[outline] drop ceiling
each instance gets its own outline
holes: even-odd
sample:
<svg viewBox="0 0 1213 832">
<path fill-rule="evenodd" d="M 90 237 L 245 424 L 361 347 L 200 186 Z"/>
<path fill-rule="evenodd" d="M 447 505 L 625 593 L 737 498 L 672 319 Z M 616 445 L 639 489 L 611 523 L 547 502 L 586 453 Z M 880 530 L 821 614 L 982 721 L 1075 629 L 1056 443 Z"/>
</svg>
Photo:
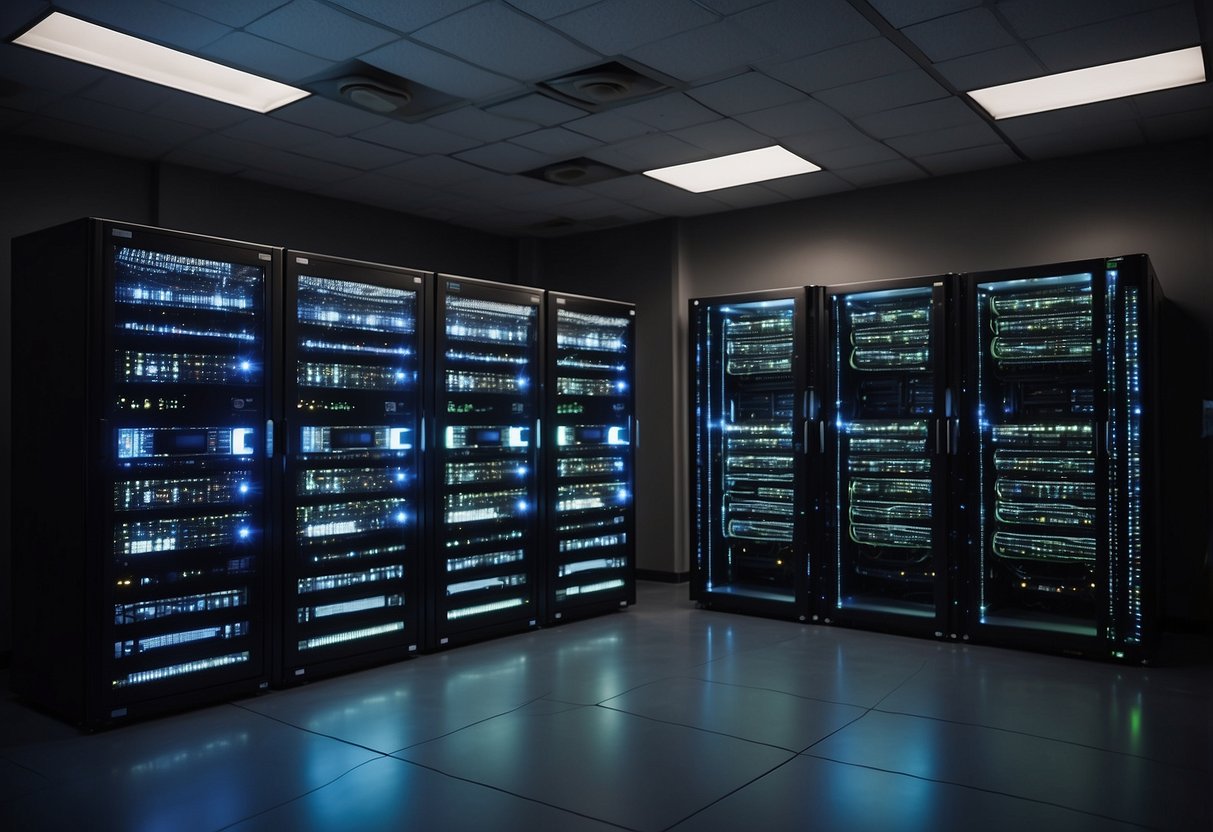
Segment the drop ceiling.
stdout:
<svg viewBox="0 0 1213 832">
<path fill-rule="evenodd" d="M 296 190 L 356 201 L 504 235 L 545 235 L 731 210 L 985 168 L 1213 133 L 1213 83 L 994 122 L 963 91 L 1202 43 L 1209 63 L 1210 0 L 493 0 L 4 0 L 0 14 L 0 130 L 8 134 L 80 145 L 125 156 L 201 168 Z M 445 93 L 457 103 L 421 119 L 403 122 L 316 95 L 262 116 L 12 45 L 6 41 L 53 9 L 297 86 L 353 61 Z M 823 171 L 696 195 L 640 175 L 649 169 L 777 144 L 821 165 Z M 541 82 L 612 61 L 647 70 L 672 85 L 665 93 L 593 111 L 547 93 Z M 523 173 L 576 157 L 621 170 L 622 176 L 584 184 L 554 184 Z"/>
</svg>

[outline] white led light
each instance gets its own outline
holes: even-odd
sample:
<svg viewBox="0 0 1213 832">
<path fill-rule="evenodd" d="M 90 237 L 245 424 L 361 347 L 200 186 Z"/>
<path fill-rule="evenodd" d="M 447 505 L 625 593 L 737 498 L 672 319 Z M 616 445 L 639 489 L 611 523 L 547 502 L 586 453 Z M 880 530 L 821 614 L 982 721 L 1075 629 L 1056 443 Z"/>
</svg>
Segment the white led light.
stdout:
<svg viewBox="0 0 1213 832">
<path fill-rule="evenodd" d="M 308 92 L 204 59 L 190 55 L 60 13 L 55 12 L 12 41 L 24 46 L 258 112 L 265 113 L 307 96 Z"/>
<path fill-rule="evenodd" d="M 1050 75 L 972 91 L 967 93 L 995 119 L 1008 118 L 1204 82 L 1205 76 L 1201 47 L 1196 46 L 1180 50 Z"/>
<path fill-rule="evenodd" d="M 692 192 L 698 193 L 795 175 L 819 171 L 820 167 L 776 145 L 768 147 L 705 160 L 645 171 L 645 175 Z"/>
</svg>

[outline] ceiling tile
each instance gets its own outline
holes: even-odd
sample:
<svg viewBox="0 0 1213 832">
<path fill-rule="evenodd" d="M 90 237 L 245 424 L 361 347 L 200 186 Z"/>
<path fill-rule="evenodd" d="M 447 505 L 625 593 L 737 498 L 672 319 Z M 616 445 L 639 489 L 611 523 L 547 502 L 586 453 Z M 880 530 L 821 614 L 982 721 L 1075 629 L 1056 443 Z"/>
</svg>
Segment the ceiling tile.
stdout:
<svg viewBox="0 0 1213 832">
<path fill-rule="evenodd" d="M 296 147 L 294 153 L 360 170 L 372 170 L 399 163 L 407 155 L 401 151 L 347 137 L 326 137 L 316 142 Z"/>
<path fill-rule="evenodd" d="M 88 20 L 118 29 L 123 32 L 188 51 L 195 51 L 230 32 L 232 28 L 176 7 L 146 0 L 133 9 L 130 0 L 57 0 L 54 5 L 60 10 L 77 13 Z"/>
<path fill-rule="evenodd" d="M 596 139 L 559 127 L 539 130 L 512 138 L 514 143 L 545 154 L 560 157 L 574 157 L 582 155 L 588 151 L 603 144 Z"/>
<path fill-rule="evenodd" d="M 815 162 L 817 153 L 833 151 L 870 142 L 871 138 L 849 124 L 786 137 L 780 139 L 780 145 Z"/>
<path fill-rule="evenodd" d="M 273 117 L 286 121 L 323 131 L 332 135 L 348 135 L 386 123 L 387 119 L 373 114 L 360 108 L 313 95 L 273 111 Z"/>
<path fill-rule="evenodd" d="M 1031 38 L 1067 30 L 1172 4 L 1176 0 L 1068 0 L 1061 2 L 1054 0 L 1001 0 L 998 5 L 999 14 L 1009 23 L 1013 31 L 1023 38 Z"/>
<path fill-rule="evenodd" d="M 596 149 L 587 153 L 588 157 L 628 171 L 639 171 L 704 159 L 708 154 L 702 149 L 664 133 L 653 133 L 613 145 Z"/>
<path fill-rule="evenodd" d="M 63 98 L 45 108 L 41 114 L 63 121 L 105 130 L 112 133 L 134 136 L 146 141 L 153 154 L 159 154 L 201 135 L 201 128 L 162 118 L 80 98 Z M 79 137 L 72 143 L 79 143 Z"/>
<path fill-rule="evenodd" d="M 1003 144 L 995 144 L 961 149 L 916 157 L 915 161 L 934 175 L 945 175 L 1017 163 L 1021 160 L 1010 148 Z"/>
<path fill-rule="evenodd" d="M 1101 125 L 1098 130 L 1072 130 L 1033 136 L 1016 141 L 1017 146 L 1031 159 L 1040 159 L 1083 154 L 1106 149 L 1129 146 L 1141 143 L 1144 137 L 1136 121 L 1126 121 Z"/>
<path fill-rule="evenodd" d="M 289 149 L 302 144 L 314 144 L 327 138 L 327 134 L 302 126 L 278 120 L 272 117 L 263 115 L 251 118 L 222 131 L 224 135 L 244 141 L 253 142 L 271 147 Z"/>
<path fill-rule="evenodd" d="M 730 207 L 709 194 L 696 194 L 641 175 L 637 178 L 638 195 L 630 199 L 620 199 L 645 209 L 667 215 L 680 216 L 692 216 L 722 212 Z"/>
<path fill-rule="evenodd" d="M 519 87 L 516 81 L 471 65 L 460 60 L 411 42 L 402 41 L 393 43 L 362 56 L 361 60 L 379 68 L 460 98 L 477 99 L 498 95 Z"/>
<path fill-rule="evenodd" d="M 1052 72 L 1065 71 L 1182 48 L 1200 42 L 1200 33 L 1192 4 L 1185 3 L 1028 40 L 1028 46 Z"/>
<path fill-rule="evenodd" d="M 744 30 L 725 20 L 682 33 L 628 51 L 627 56 L 668 75 L 687 83 L 714 77 L 742 68 L 763 58 L 768 54 L 768 46 L 753 38 Z"/>
<path fill-rule="evenodd" d="M 144 138 L 131 134 L 114 132 L 98 126 L 90 126 L 88 134 L 88 146 L 90 150 L 138 159 L 155 159 L 173 148 L 155 137 Z M 81 131 L 80 124 L 47 117 L 35 117 L 15 127 L 12 131 L 13 135 L 26 136 L 66 144 L 79 144 Z"/>
<path fill-rule="evenodd" d="M 883 139 L 963 125 L 985 124 L 985 120 L 963 100 L 954 96 L 876 113 L 856 119 L 856 125 L 875 138 Z"/>
<path fill-rule="evenodd" d="M 672 131 L 670 135 L 709 152 L 713 155 L 722 155 L 760 148 L 771 144 L 770 138 L 732 119 L 720 119 L 713 122 Z"/>
<path fill-rule="evenodd" d="M 734 115 L 756 111 L 805 99 L 800 91 L 792 88 L 759 72 L 748 72 L 727 79 L 688 90 L 686 94 L 723 115 Z"/>
<path fill-rule="evenodd" d="M 983 0 L 868 0 L 869 4 L 875 8 L 889 23 L 898 28 L 945 15 L 965 9 L 983 5 Z"/>
<path fill-rule="evenodd" d="M 390 121 L 379 126 L 355 134 L 356 138 L 419 155 L 438 153 L 449 153 L 474 147 L 481 142 L 436 129 L 426 124 L 413 124 L 394 121 Z"/>
<path fill-rule="evenodd" d="M 483 3 L 455 14 L 413 33 L 411 37 L 444 51 L 463 56 L 480 66 L 521 80 L 536 81 L 565 74 L 571 70 L 598 63 L 602 56 L 576 45 L 566 38 L 519 12 L 498 3 Z"/>
<path fill-rule="evenodd" d="M 164 156 L 161 161 L 186 167 L 201 169 L 228 175 L 236 173 L 244 168 L 243 164 L 221 159 L 191 150 L 180 148 L 171 151 Z"/>
<path fill-rule="evenodd" d="M 81 97 L 127 109 L 147 112 L 174 94 L 170 88 L 118 74 L 108 74 L 100 80 L 84 89 L 80 93 Z"/>
<path fill-rule="evenodd" d="M 486 173 L 483 169 L 451 157 L 440 155 L 418 156 L 401 163 L 382 168 L 378 173 L 412 182 L 442 188 L 460 182 L 480 178 Z"/>
<path fill-rule="evenodd" d="M 1170 141 L 1213 133 L 1213 107 L 1166 114 L 1147 118 L 1142 121 L 1142 126 L 1147 139 L 1152 142 Z"/>
<path fill-rule="evenodd" d="M 174 92 L 150 111 L 154 115 L 212 130 L 221 129 L 257 116 L 249 110 L 180 92 Z"/>
<path fill-rule="evenodd" d="M 779 54 L 768 56 L 770 61 L 782 56 L 788 59 L 821 51 L 844 44 L 873 37 L 878 34 L 876 29 L 845 0 L 815 0 L 811 3 L 800 0 L 777 0 L 742 12 L 729 18 L 762 42 L 769 44 Z"/>
<path fill-rule="evenodd" d="M 1014 44 L 1015 39 L 988 8 L 974 8 L 907 27 L 901 31 L 924 52 L 931 61 L 938 62 Z"/>
<path fill-rule="evenodd" d="M 770 189 L 793 199 L 803 199 L 836 193 L 855 189 L 852 185 L 831 172 L 825 171 L 821 171 L 769 181 L 766 185 Z"/>
<path fill-rule="evenodd" d="M 515 196 L 511 202 L 526 208 L 535 208 L 557 206 L 566 206 L 572 203 L 584 202 L 588 201 L 595 203 L 606 201 L 582 189 L 577 187 L 551 185 L 550 187 Z"/>
<path fill-rule="evenodd" d="M 651 126 L 660 130 L 673 130 L 718 119 L 721 116 L 681 93 L 668 93 L 639 102 L 614 108 L 614 114 Z"/>
<path fill-rule="evenodd" d="M 246 27 L 248 32 L 313 55 L 336 61 L 342 61 L 357 56 L 397 39 L 395 33 L 370 24 L 322 4 L 316 0 L 293 0 L 289 4 L 263 17 Z"/>
<path fill-rule="evenodd" d="M 514 7 L 538 19 L 546 20 L 575 11 L 598 2 L 600 0 L 506 0 Z"/>
<path fill-rule="evenodd" d="M 289 0 L 163 0 L 169 4 L 192 12 L 229 26 L 238 28 L 243 27 L 273 10 L 285 4 Z"/>
<path fill-rule="evenodd" d="M 935 64 L 935 69 L 958 90 L 968 91 L 1043 75 L 1049 73 L 1037 58 L 1021 45 L 1017 44 L 966 56 Z"/>
<path fill-rule="evenodd" d="M 457 153 L 455 158 L 492 170 L 512 174 L 538 167 L 553 161 L 551 156 L 508 142 L 499 142 Z"/>
<path fill-rule="evenodd" d="M 716 16 L 691 0 L 603 0 L 603 2 L 551 19 L 550 24 L 604 55 L 617 55 L 674 34 L 715 22 Z"/>
<path fill-rule="evenodd" d="M 498 116 L 473 107 L 468 106 L 459 109 L 437 115 L 427 119 L 425 123 L 439 129 L 487 142 L 496 141 L 521 134 L 532 129 L 532 125 L 518 120 Z"/>
<path fill-rule="evenodd" d="M 366 19 L 403 33 L 410 33 L 422 27 L 483 1 L 481 0 L 426 0 L 422 2 L 395 0 L 329 0 L 335 5 L 343 7 Z"/>
<path fill-rule="evenodd" d="M 276 80 L 293 83 L 325 70 L 331 65 L 329 61 L 238 30 L 201 49 L 203 54 L 227 65 L 251 71 Z"/>
<path fill-rule="evenodd" d="M 22 31 L 42 17 L 50 8 L 50 3 L 45 0 L 8 0 L 0 5 L 0 39 L 5 39 Z"/>
<path fill-rule="evenodd" d="M 1005 119 L 998 122 L 999 129 L 1017 144 L 1029 138 L 1063 132 L 1097 132 L 1110 124 L 1132 121 L 1138 115 L 1127 98 L 1098 103 Z"/>
<path fill-rule="evenodd" d="M 924 178 L 928 175 L 920 168 L 911 162 L 904 160 L 894 160 L 869 165 L 851 168 L 837 173 L 840 178 L 859 187 L 869 187 Z"/>
<path fill-rule="evenodd" d="M 845 125 L 845 119 L 832 109 L 817 101 L 806 99 L 788 104 L 735 116 L 737 120 L 763 134 L 776 138 L 810 132 Z"/>
<path fill-rule="evenodd" d="M 202 135 L 183 146 L 183 150 L 198 153 L 241 165 L 242 168 L 255 167 L 264 167 L 272 163 L 273 158 L 278 152 L 265 146 L 232 138 L 219 133 L 212 133 Z"/>
<path fill-rule="evenodd" d="M 7 130 L 30 120 L 36 116 L 28 112 L 0 107 L 0 128 Z"/>
<path fill-rule="evenodd" d="M 533 93 L 488 107 L 486 111 L 503 117 L 523 120 L 540 126 L 552 126 L 585 116 L 585 111 L 537 93 Z"/>
<path fill-rule="evenodd" d="M 915 157 L 995 144 L 1002 141 L 996 132 L 985 122 L 974 123 L 906 135 L 886 140 L 886 144 L 906 156 Z"/>
<path fill-rule="evenodd" d="M 0 77 L 20 86 L 66 94 L 74 93 L 107 76 L 107 72 L 76 62 L 12 44 L 0 44 Z M 6 86 L 4 97 L 11 97 L 16 90 Z"/>
<path fill-rule="evenodd" d="M 915 63 L 892 43 L 882 38 L 872 38 L 775 65 L 763 65 L 763 72 L 807 92 L 813 92 L 878 77 L 913 68 Z"/>
<path fill-rule="evenodd" d="M 315 191 L 326 195 L 355 202 L 375 205 L 393 210 L 405 210 L 425 200 L 431 194 L 428 190 L 417 186 L 403 187 L 399 181 L 391 180 L 377 174 L 363 174 L 349 179 L 317 186 Z"/>
<path fill-rule="evenodd" d="M 748 184 L 718 190 L 711 192 L 714 199 L 724 203 L 734 209 L 744 209 L 786 201 L 787 197 L 766 187 L 772 179 L 758 184 Z"/>
<path fill-rule="evenodd" d="M 837 171 L 844 169 L 902 158 L 899 153 L 879 142 L 870 139 L 864 142 L 834 150 L 820 152 L 814 155 L 813 161 L 825 169 Z"/>
<path fill-rule="evenodd" d="M 771 0 L 697 0 L 701 5 L 723 15 L 731 15 L 762 4 Z"/>
<path fill-rule="evenodd" d="M 614 112 L 602 112 L 567 122 L 564 126 L 569 129 L 604 142 L 614 142 L 635 137 L 652 131 L 652 127 Z"/>
<path fill-rule="evenodd" d="M 1144 116 L 1151 116 L 1184 111 L 1213 106 L 1213 83 L 1204 83 L 1138 95 L 1128 99 L 1133 105 L 1137 112 Z"/>
<path fill-rule="evenodd" d="M 920 68 L 814 93 L 814 97 L 846 116 L 854 118 L 881 111 L 944 97 L 949 93 Z"/>
</svg>

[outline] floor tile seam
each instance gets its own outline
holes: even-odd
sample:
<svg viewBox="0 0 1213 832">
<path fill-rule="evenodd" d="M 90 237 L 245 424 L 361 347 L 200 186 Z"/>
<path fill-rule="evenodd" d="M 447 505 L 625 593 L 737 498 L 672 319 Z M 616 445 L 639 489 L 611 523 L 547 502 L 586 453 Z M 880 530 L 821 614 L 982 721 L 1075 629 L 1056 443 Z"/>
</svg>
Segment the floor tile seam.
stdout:
<svg viewBox="0 0 1213 832">
<path fill-rule="evenodd" d="M 723 801 L 749 787 L 795 760 L 799 755 L 794 755 L 767 770 L 748 780 L 735 788 L 716 798 L 661 830 L 661 832 L 667 832 L 687 822 L 691 819 Z"/>
<path fill-rule="evenodd" d="M 943 717 L 892 710 L 874 706 L 871 710 L 878 713 L 982 729 L 1047 741 L 1147 762 L 1186 772 L 1198 774 L 1206 774 L 1210 772 L 1209 768 L 1183 765 L 1167 760 L 1121 750 L 1036 733 L 976 722 L 948 719 Z"/>
<path fill-rule="evenodd" d="M 874 703 L 869 710 L 877 710 L 881 704 L 896 693 L 925 670 L 928 664 L 928 659 L 923 659 L 920 665 L 897 684 L 887 693 Z"/>
<path fill-rule="evenodd" d="M 831 738 L 839 733 L 872 713 L 872 709 L 868 709 L 827 734 L 819 738 L 799 752 L 799 754 L 806 754 L 810 749 Z"/>
<path fill-rule="evenodd" d="M 1056 802 L 945 779 L 928 777 L 908 772 L 848 761 L 813 753 L 806 752 L 800 755 L 831 763 L 914 779 L 919 781 L 957 787 L 968 790 L 1061 809 L 1146 830 L 1155 830 L 1159 832 L 1165 832 L 1166 827 L 1148 825 Z"/>
<path fill-rule="evenodd" d="M 291 804 L 303 799 L 314 793 L 332 785 L 358 769 L 371 763 L 386 757 L 381 756 L 363 761 L 344 771 L 325 782 L 294 796 L 246 816 L 230 822 L 216 829 L 215 832 L 221 832 Z"/>
<path fill-rule="evenodd" d="M 233 706 L 256 716 L 275 722 L 284 726 L 304 733 L 323 738 L 366 751 L 381 757 L 389 756 L 390 752 L 383 751 L 351 740 L 294 723 L 280 717 L 254 710 L 237 703 L 228 703 Z"/>
<path fill-rule="evenodd" d="M 812 702 L 855 708 L 867 712 L 871 710 L 873 706 L 863 705 L 801 694 L 774 688 L 708 679 L 694 676 L 678 676 L 673 678 L 682 678 L 730 687 L 781 694 Z"/>
<path fill-rule="evenodd" d="M 439 735 L 415 742 L 398 749 L 388 752 L 383 752 L 387 756 L 393 756 L 413 748 L 449 737 L 460 732 L 492 720 L 507 716 L 544 699 L 548 695 L 545 693 L 534 697 L 506 710 L 483 717 Z"/>
<path fill-rule="evenodd" d="M 459 775 L 435 766 L 393 755 L 388 756 L 398 762 L 425 770 L 453 780 L 485 788 L 514 798 L 569 814 L 629 832 L 642 832 L 640 830 L 562 806 L 512 791 L 506 788 L 472 778 Z"/>
<path fill-rule="evenodd" d="M 593 707 L 658 724 L 687 729 L 700 733 L 737 740 L 748 744 L 765 747 L 774 750 L 788 753 L 794 756 L 798 753 L 796 749 L 784 747 L 771 743 L 721 731 L 714 730 L 700 726 L 658 718 L 613 707 L 603 704 L 598 704 Z"/>
</svg>

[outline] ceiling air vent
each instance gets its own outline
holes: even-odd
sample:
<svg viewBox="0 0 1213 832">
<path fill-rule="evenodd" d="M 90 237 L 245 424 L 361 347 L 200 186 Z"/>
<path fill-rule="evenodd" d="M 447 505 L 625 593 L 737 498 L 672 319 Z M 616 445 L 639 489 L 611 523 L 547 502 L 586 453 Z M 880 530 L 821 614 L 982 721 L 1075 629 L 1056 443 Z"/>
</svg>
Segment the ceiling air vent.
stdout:
<svg viewBox="0 0 1213 832">
<path fill-rule="evenodd" d="M 553 97 L 595 112 L 672 90 L 678 86 L 677 82 L 652 70 L 635 64 L 612 61 L 557 78 L 538 83 L 540 91 Z"/>
<path fill-rule="evenodd" d="M 629 172 L 583 157 L 548 164 L 539 168 L 523 172 L 523 175 L 559 185 L 587 185 L 627 175 Z"/>
<path fill-rule="evenodd" d="M 354 59 L 334 67 L 320 76 L 313 77 L 301 86 L 326 98 L 387 117 L 409 122 L 417 121 L 462 105 L 467 102 L 446 93 L 391 74 Z"/>
</svg>

